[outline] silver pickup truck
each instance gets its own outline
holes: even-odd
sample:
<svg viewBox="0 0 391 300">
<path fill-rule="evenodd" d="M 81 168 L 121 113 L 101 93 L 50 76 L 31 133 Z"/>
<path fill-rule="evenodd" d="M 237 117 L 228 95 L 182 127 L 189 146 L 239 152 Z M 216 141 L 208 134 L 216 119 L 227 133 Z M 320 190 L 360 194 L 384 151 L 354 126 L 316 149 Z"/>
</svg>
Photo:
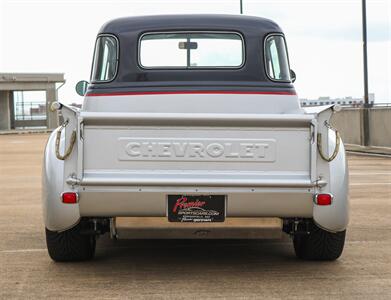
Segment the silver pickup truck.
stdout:
<svg viewBox="0 0 391 300">
<path fill-rule="evenodd" d="M 331 106 L 302 109 L 294 87 L 295 73 L 290 70 L 284 33 L 275 22 L 262 18 L 228 15 L 167 15 L 115 19 L 104 24 L 97 37 L 90 81 L 78 83 L 75 90 L 84 97 L 83 107 L 79 109 L 56 102 L 51 105 L 63 116 L 64 123 L 51 134 L 45 149 L 43 171 L 43 203 L 48 252 L 54 261 L 86 260 L 94 257 L 97 236 L 108 232 L 112 238 L 250 238 L 269 237 L 265 233 L 270 221 L 279 233 L 291 234 L 296 255 L 301 259 L 336 260 L 342 253 L 348 221 L 348 172 L 344 148 L 339 135 L 330 125 L 329 120 L 338 107 Z"/>
</svg>

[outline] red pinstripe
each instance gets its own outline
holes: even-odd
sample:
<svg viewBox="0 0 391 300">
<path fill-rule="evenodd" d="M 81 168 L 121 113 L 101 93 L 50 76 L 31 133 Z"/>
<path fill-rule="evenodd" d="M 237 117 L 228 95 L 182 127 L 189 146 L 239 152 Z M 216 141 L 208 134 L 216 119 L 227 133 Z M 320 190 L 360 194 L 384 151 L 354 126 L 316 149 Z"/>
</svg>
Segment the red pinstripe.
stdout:
<svg viewBox="0 0 391 300">
<path fill-rule="evenodd" d="M 284 91 L 220 91 L 213 90 L 209 91 L 152 91 L 136 92 L 138 91 L 130 92 L 125 92 L 103 93 L 90 93 L 85 96 L 120 96 L 131 95 L 129 96 L 136 95 L 160 95 L 183 94 L 248 94 L 271 95 L 296 95 L 296 92 Z"/>
</svg>

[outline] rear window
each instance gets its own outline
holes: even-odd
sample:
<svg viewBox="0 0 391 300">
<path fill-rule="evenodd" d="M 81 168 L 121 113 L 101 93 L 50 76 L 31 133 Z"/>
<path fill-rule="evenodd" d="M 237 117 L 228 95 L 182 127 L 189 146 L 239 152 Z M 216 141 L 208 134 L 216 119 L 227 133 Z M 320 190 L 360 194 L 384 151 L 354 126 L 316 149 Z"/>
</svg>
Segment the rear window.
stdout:
<svg viewBox="0 0 391 300">
<path fill-rule="evenodd" d="M 178 69 L 215 68 L 240 68 L 244 62 L 244 43 L 241 35 L 237 33 L 216 33 L 189 32 L 185 33 L 148 33 L 143 35 L 139 42 L 139 63 L 142 68 L 152 68 L 167 69 L 171 68 Z"/>
</svg>

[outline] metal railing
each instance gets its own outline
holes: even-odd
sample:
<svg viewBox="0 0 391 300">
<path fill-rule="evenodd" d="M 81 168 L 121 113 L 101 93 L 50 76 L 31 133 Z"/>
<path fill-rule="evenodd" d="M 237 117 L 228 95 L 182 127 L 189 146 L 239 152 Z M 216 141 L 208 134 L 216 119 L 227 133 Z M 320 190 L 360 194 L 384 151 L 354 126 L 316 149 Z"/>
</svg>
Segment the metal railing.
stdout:
<svg viewBox="0 0 391 300">
<path fill-rule="evenodd" d="M 46 103 L 45 101 L 37 102 L 27 102 L 21 101 L 19 102 L 15 102 L 14 107 L 14 117 L 16 121 L 33 120 L 46 120 Z"/>
</svg>

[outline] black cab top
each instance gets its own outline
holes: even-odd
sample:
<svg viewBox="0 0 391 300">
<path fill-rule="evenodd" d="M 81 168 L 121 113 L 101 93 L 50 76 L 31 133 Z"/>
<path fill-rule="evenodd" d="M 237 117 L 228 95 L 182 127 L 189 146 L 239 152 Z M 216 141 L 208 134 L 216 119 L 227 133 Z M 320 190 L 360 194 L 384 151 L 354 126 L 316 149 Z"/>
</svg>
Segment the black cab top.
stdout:
<svg viewBox="0 0 391 300">
<path fill-rule="evenodd" d="M 88 93 L 109 93 L 130 90 L 145 90 L 210 89 L 230 89 L 234 86 L 238 89 L 249 89 L 294 90 L 291 80 L 285 38 L 281 29 L 275 22 L 264 18 L 238 15 L 222 15 L 203 14 L 199 15 L 164 15 L 129 17 L 112 20 L 102 26 L 97 38 L 91 75 L 91 81 L 88 87 Z"/>
</svg>

